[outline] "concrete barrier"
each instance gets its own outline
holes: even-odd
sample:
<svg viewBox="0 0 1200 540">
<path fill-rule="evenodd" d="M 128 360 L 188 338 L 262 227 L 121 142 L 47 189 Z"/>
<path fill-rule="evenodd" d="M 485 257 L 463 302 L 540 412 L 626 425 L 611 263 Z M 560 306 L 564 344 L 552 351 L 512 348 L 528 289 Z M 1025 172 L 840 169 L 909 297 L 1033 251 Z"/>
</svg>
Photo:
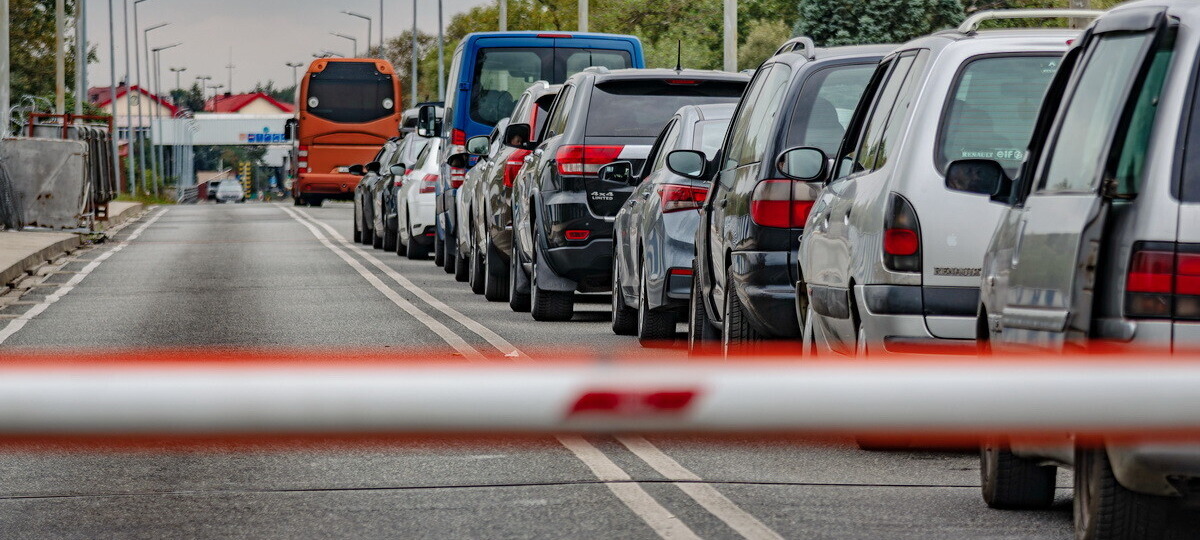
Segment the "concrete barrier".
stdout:
<svg viewBox="0 0 1200 540">
<path fill-rule="evenodd" d="M 75 229 L 89 226 L 91 222 L 91 184 L 88 180 L 87 144 L 81 141 L 22 138 L 0 140 L 0 162 L 3 166 L 14 193 L 19 215 L 23 217 L 25 226 L 42 227 L 56 229 Z"/>
</svg>

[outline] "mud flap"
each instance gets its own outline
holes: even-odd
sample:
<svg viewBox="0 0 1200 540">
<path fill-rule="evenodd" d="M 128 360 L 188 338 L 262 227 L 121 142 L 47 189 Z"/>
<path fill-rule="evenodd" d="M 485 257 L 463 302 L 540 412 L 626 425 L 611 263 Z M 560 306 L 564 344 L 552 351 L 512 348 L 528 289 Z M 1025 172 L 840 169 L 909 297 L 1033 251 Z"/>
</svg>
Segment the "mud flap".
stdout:
<svg viewBox="0 0 1200 540">
<path fill-rule="evenodd" d="M 536 257 L 537 271 L 539 279 L 539 286 L 541 290 L 563 292 L 574 292 L 578 286 L 576 282 L 559 276 L 548 264 L 548 257 L 542 243 L 539 241 L 535 243 L 535 247 L 538 251 L 538 256 Z"/>
</svg>

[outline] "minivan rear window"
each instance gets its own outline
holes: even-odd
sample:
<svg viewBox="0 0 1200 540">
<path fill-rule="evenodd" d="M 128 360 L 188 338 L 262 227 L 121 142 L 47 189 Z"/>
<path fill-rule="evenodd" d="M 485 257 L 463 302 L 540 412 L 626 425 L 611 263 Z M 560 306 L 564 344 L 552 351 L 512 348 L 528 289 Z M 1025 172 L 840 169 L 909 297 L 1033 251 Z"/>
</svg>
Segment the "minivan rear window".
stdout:
<svg viewBox="0 0 1200 540">
<path fill-rule="evenodd" d="M 937 167 L 942 171 L 952 161 L 963 159 L 989 159 L 999 162 L 1011 176 L 1015 176 L 1024 157 L 1045 92 L 1059 65 L 1060 55 L 1006 55 L 980 58 L 970 62 L 960 72 L 951 93 L 951 99 L 941 122 L 936 153 Z"/>
<path fill-rule="evenodd" d="M 631 56 L 627 51 L 573 48 L 528 47 L 524 48 L 485 48 L 478 51 L 474 70 L 469 115 L 473 121 L 490 127 L 509 116 L 522 93 L 536 81 L 543 80 L 556 84 L 564 82 L 570 75 L 592 66 L 601 66 L 613 69 L 631 68 Z"/>
<path fill-rule="evenodd" d="M 670 118 L 683 106 L 724 103 L 735 103 L 739 100 L 746 85 L 744 81 L 685 80 L 685 84 L 673 83 L 663 80 L 623 80 L 597 84 L 591 93 L 585 136 L 592 137 L 655 137 Z"/>
<path fill-rule="evenodd" d="M 396 94 L 392 75 L 380 73 L 373 62 L 330 62 L 323 71 L 312 74 L 308 85 L 306 111 L 330 122 L 348 123 L 358 123 L 378 120 L 394 113 Z"/>
</svg>

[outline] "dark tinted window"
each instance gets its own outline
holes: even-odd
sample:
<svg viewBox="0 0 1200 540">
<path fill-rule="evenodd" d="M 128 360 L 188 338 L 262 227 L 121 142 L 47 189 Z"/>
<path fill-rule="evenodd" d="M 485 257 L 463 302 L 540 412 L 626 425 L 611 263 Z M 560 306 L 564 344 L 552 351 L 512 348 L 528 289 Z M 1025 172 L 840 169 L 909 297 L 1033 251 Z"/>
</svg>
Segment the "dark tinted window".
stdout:
<svg viewBox="0 0 1200 540">
<path fill-rule="evenodd" d="M 856 153 L 856 170 L 876 170 L 884 166 L 899 142 L 899 131 L 903 125 L 905 116 L 918 87 L 917 81 L 923 69 L 927 53 L 923 52 L 916 54 L 905 54 L 898 59 L 883 86 L 871 115 L 866 121 L 866 128 Z"/>
<path fill-rule="evenodd" d="M 559 97 L 554 103 L 550 119 L 546 128 L 546 138 L 561 134 L 565 128 L 567 120 L 567 114 L 573 103 L 573 99 L 575 94 L 575 87 L 566 85 Z"/>
<path fill-rule="evenodd" d="M 332 122 L 358 123 L 376 120 L 394 113 L 396 106 L 393 76 L 379 72 L 373 62 L 329 62 L 323 71 L 311 75 L 306 106 L 309 113 Z"/>
<path fill-rule="evenodd" d="M 943 170 L 950 162 L 961 159 L 990 159 L 998 162 L 1007 169 L 1009 176 L 1015 176 L 1024 156 L 1044 94 L 1060 63 L 1059 56 L 1007 56 L 983 58 L 971 61 L 960 73 L 951 94 L 952 98 L 942 119 L 936 157 L 939 170 Z"/>
<path fill-rule="evenodd" d="M 662 80 L 634 80 L 628 81 L 613 81 L 596 85 L 592 91 L 585 132 L 586 136 L 655 137 L 679 108 L 685 106 L 718 103 L 734 103 L 740 98 L 746 83 L 735 81 L 698 81 L 694 84 L 672 84 Z"/>
<path fill-rule="evenodd" d="M 622 51 L 568 48 L 486 48 L 478 52 L 474 70 L 471 102 L 469 111 L 472 121 L 491 126 L 511 114 L 519 96 L 536 81 L 545 80 L 553 84 L 562 83 L 571 75 L 591 66 L 602 66 L 614 69 L 630 68 L 631 58 L 628 52 Z"/>
<path fill-rule="evenodd" d="M 593 66 L 599 66 L 611 69 L 623 69 L 631 67 L 631 55 L 628 51 L 572 48 L 556 48 L 556 74 L 553 80 L 548 80 L 553 84 L 560 83 L 576 73 Z"/>
<path fill-rule="evenodd" d="M 835 67 L 819 70 L 808 78 L 792 111 L 786 143 L 786 147 L 807 146 L 820 148 L 829 156 L 836 154 L 856 106 L 875 68 L 875 64 L 859 64 Z"/>
</svg>

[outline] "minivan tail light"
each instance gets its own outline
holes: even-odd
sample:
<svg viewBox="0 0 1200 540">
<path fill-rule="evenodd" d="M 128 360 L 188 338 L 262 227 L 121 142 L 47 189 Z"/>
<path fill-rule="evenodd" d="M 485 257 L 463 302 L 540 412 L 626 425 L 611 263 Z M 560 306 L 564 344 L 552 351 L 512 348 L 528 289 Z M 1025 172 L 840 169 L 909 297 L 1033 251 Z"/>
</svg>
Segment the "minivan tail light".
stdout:
<svg viewBox="0 0 1200 540">
<path fill-rule="evenodd" d="M 759 226 L 783 228 L 803 228 L 815 201 L 816 190 L 806 182 L 783 179 L 769 179 L 761 181 L 755 186 L 750 203 L 750 215 L 753 222 Z"/>
<path fill-rule="evenodd" d="M 466 169 L 453 167 L 450 167 L 450 185 L 452 189 L 457 189 L 462 185 L 465 179 Z"/>
<path fill-rule="evenodd" d="M 513 152 L 506 161 L 503 175 L 504 187 L 511 188 L 516 177 L 521 167 L 523 166 L 525 157 L 530 154 L 530 150 L 518 149 Z"/>
<path fill-rule="evenodd" d="M 915 211 L 910 203 L 903 196 L 892 192 L 884 224 L 883 243 L 884 266 L 890 270 L 900 272 L 920 272 L 922 268 L 920 228 Z"/>
<path fill-rule="evenodd" d="M 423 178 L 421 187 L 418 193 L 434 193 L 436 185 L 439 179 L 439 175 L 435 174 L 426 174 Z"/>
<path fill-rule="evenodd" d="M 573 145 L 568 145 L 559 148 L 555 156 L 559 174 L 569 176 L 596 175 L 602 166 L 617 160 L 625 146 Z"/>
<path fill-rule="evenodd" d="M 699 209 L 703 204 L 707 195 L 707 188 L 675 184 L 660 184 L 657 189 L 659 195 L 662 213 L 667 213 L 679 211 Z"/>
<path fill-rule="evenodd" d="M 1135 245 L 1126 280 L 1126 314 L 1131 318 L 1200 319 L 1200 253 L 1180 251 L 1177 246 L 1169 245 L 1148 249 Z"/>
</svg>

